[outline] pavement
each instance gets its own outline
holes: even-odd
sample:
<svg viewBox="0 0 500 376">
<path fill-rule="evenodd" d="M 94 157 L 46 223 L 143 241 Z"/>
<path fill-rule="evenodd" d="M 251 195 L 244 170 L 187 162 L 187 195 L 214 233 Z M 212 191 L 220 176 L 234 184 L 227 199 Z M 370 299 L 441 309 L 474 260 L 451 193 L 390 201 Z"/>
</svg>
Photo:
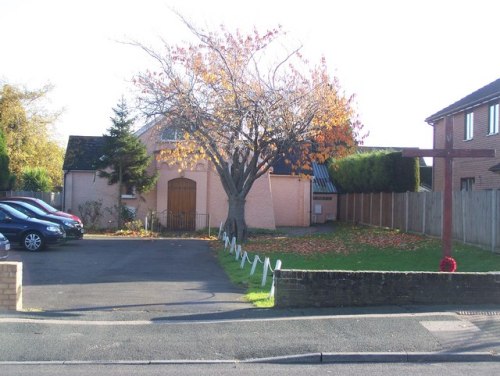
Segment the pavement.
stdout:
<svg viewBox="0 0 500 376">
<path fill-rule="evenodd" d="M 464 362 L 500 360 L 500 306 L 403 306 L 321 309 L 258 309 L 243 301 L 243 291 L 228 280 L 205 241 L 185 239 L 86 239 L 37 253 L 31 253 L 16 249 L 11 252 L 9 259 L 24 261 L 24 312 L 0 312 L 0 365 L 25 363 L 36 364 L 149 364 L 262 362 L 273 363 L 412 362 Z"/>
</svg>

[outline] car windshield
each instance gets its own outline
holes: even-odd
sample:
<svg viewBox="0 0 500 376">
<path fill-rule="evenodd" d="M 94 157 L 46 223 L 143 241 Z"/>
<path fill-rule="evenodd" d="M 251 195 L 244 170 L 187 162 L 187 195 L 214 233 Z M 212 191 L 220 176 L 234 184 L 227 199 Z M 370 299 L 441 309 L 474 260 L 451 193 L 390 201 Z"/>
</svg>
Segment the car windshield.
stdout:
<svg viewBox="0 0 500 376">
<path fill-rule="evenodd" d="M 35 206 L 21 202 L 15 202 L 7 201 L 6 205 L 8 205 L 21 212 L 29 216 L 38 215 L 43 215 L 41 216 L 48 215 L 42 209 L 38 208 Z"/>
<path fill-rule="evenodd" d="M 20 219 L 27 219 L 30 217 L 25 214 L 9 206 L 4 204 L 0 204 L 0 207 L 6 211 L 10 216 Z"/>
<path fill-rule="evenodd" d="M 35 206 L 25 203 L 16 202 L 16 210 L 18 206 L 19 208 L 18 210 L 23 212 L 29 215 L 28 213 L 30 212 L 35 214 L 38 215 L 45 216 L 46 214 L 46 212 Z M 23 208 L 23 210 L 20 209 Z"/>
<path fill-rule="evenodd" d="M 36 202 L 41 206 L 48 212 L 53 213 L 59 211 L 53 207 L 45 202 L 45 201 L 38 199 L 36 199 Z"/>
</svg>

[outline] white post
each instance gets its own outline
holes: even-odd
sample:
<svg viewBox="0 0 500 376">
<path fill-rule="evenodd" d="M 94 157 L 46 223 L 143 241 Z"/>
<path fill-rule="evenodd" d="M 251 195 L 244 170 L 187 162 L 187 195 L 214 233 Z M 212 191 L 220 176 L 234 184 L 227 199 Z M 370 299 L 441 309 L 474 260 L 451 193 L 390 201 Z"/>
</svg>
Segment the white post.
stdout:
<svg viewBox="0 0 500 376">
<path fill-rule="evenodd" d="M 218 234 L 218 239 L 222 238 L 221 237 L 222 230 L 223 224 L 221 221 Z"/>
<path fill-rule="evenodd" d="M 262 281 L 261 286 L 264 287 L 266 283 L 267 275 L 267 271 L 269 267 L 270 263 L 270 261 L 269 257 L 266 257 L 264 262 L 263 273 Z"/>
<path fill-rule="evenodd" d="M 245 252 L 244 250 L 243 255 L 241 260 L 240 269 L 243 269 L 245 264 L 245 262 L 248 257 L 246 250 Z"/>
<path fill-rule="evenodd" d="M 239 258 L 241 251 L 241 245 L 237 245 L 236 247 L 235 256 L 235 257 L 236 262 Z"/>
<path fill-rule="evenodd" d="M 227 237 L 225 237 L 225 241 L 224 249 L 225 251 L 228 247 L 229 243 L 229 238 Z"/>
<path fill-rule="evenodd" d="M 259 257 L 257 256 L 255 256 L 254 259 L 251 270 L 250 275 L 253 275 L 255 272 L 257 264 L 259 260 Z"/>
<path fill-rule="evenodd" d="M 230 254 L 232 254 L 236 249 L 236 237 L 233 237 L 231 241 L 230 250 Z"/>
<path fill-rule="evenodd" d="M 274 297 L 275 289 L 275 277 L 273 273 L 273 278 L 272 285 L 270 293 L 270 296 L 271 298 Z M 277 260 L 274 271 L 282 269 L 281 268 L 282 263 L 281 260 Z"/>
<path fill-rule="evenodd" d="M 145 230 L 147 233 L 148 229 L 148 218 L 146 215 L 144 223 L 145 227 Z"/>
<path fill-rule="evenodd" d="M 227 238 L 227 235 L 225 231 L 223 234 L 222 241 L 225 242 Z"/>
</svg>

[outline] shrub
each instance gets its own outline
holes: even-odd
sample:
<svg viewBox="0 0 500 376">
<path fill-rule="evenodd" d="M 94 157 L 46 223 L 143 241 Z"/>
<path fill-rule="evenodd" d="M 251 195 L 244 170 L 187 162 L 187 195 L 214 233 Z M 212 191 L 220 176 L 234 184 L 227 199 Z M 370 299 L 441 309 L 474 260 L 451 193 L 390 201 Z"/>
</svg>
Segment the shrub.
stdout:
<svg viewBox="0 0 500 376">
<path fill-rule="evenodd" d="M 418 158 L 407 158 L 403 157 L 401 152 L 386 152 L 381 152 L 365 153 L 352 155 L 342 159 L 336 160 L 330 160 L 329 169 L 330 176 L 339 189 L 344 192 L 364 193 L 375 192 L 396 192 L 417 191 L 420 183 L 419 164 Z"/>
</svg>

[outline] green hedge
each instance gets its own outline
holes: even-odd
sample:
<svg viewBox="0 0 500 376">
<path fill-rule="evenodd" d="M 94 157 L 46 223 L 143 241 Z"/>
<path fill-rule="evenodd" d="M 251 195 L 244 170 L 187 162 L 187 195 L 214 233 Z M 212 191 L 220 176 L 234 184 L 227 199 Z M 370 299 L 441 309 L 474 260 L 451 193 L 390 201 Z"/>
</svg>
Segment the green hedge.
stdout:
<svg viewBox="0 0 500 376">
<path fill-rule="evenodd" d="M 330 159 L 329 170 L 330 176 L 335 184 L 344 192 L 367 193 L 372 192 L 396 192 L 417 191 L 420 184 L 419 162 L 418 158 L 403 158 L 401 152 L 395 152 L 379 151 L 379 152 L 355 154 L 339 160 Z"/>
</svg>

